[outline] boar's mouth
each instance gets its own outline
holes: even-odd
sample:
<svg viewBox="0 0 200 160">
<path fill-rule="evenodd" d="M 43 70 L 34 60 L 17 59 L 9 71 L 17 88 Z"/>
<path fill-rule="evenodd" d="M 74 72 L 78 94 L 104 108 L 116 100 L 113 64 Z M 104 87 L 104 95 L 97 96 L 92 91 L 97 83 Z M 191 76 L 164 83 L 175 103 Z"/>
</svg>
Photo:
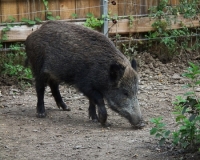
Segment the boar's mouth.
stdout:
<svg viewBox="0 0 200 160">
<path fill-rule="evenodd" d="M 125 111 L 121 111 L 120 113 L 119 111 L 119 114 L 129 120 L 129 121 L 134 128 L 140 128 L 144 127 L 144 122 L 142 118 L 136 115 L 132 114 L 128 113 L 130 112 Z"/>
<path fill-rule="evenodd" d="M 145 127 L 146 124 L 145 123 L 143 119 L 141 119 L 139 123 L 137 125 L 133 125 L 132 124 L 133 128 L 137 129 L 141 129 Z"/>
<path fill-rule="evenodd" d="M 133 128 L 138 129 L 140 129 L 144 127 L 145 126 L 144 119 L 143 121 L 142 117 L 140 117 L 135 114 L 136 115 L 132 114 L 131 114 L 127 111 L 123 109 L 119 110 L 118 111 L 118 107 L 116 107 L 113 105 L 109 105 L 112 110 L 118 113 L 123 117 L 127 119 L 133 127 Z"/>
</svg>

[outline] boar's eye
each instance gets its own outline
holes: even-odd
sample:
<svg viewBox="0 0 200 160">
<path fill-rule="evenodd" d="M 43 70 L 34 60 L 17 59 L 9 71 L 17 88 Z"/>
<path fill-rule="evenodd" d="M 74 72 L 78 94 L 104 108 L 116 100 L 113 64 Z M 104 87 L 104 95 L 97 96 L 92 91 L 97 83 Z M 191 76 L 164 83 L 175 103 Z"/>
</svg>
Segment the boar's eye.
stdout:
<svg viewBox="0 0 200 160">
<path fill-rule="evenodd" d="M 129 93 L 125 91 L 124 94 L 127 98 L 129 95 Z"/>
</svg>

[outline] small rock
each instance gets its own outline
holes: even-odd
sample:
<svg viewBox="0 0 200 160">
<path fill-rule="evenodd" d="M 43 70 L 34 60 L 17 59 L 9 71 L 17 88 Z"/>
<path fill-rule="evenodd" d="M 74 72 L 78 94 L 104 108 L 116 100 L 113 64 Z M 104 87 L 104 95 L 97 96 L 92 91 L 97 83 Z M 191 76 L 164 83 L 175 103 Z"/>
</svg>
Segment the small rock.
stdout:
<svg viewBox="0 0 200 160">
<path fill-rule="evenodd" d="M 132 143 L 137 142 L 137 140 L 136 140 L 131 140 L 127 142 Z"/>
<path fill-rule="evenodd" d="M 33 132 L 38 132 L 38 130 L 33 130 Z"/>
<path fill-rule="evenodd" d="M 78 145 L 74 147 L 72 148 L 74 149 L 82 149 L 83 148 L 82 145 Z"/>
<path fill-rule="evenodd" d="M 149 66 L 150 69 L 154 69 L 154 67 L 152 63 L 150 63 Z"/>
<path fill-rule="evenodd" d="M 133 157 L 138 157 L 138 155 L 136 154 L 134 154 Z"/>
<path fill-rule="evenodd" d="M 4 105 L 0 105 L 0 108 L 4 108 Z"/>
<path fill-rule="evenodd" d="M 160 148 L 156 148 L 155 150 L 160 152 L 161 149 Z"/>
<path fill-rule="evenodd" d="M 179 80 L 181 79 L 180 75 L 176 73 L 172 76 L 172 79 Z"/>
<path fill-rule="evenodd" d="M 196 92 L 200 92 L 200 88 L 196 88 L 195 92 L 196 90 Z"/>
</svg>

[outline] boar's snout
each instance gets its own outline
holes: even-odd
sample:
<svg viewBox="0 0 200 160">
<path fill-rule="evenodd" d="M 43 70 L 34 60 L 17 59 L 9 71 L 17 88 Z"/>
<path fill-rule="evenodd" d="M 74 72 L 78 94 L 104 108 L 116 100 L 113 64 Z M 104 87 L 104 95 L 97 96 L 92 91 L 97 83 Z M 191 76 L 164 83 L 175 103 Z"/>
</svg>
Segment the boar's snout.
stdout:
<svg viewBox="0 0 200 160">
<path fill-rule="evenodd" d="M 146 126 L 145 125 L 143 118 L 142 120 L 142 117 L 141 120 L 136 124 L 132 124 L 133 128 L 140 129 L 141 129 Z"/>
<path fill-rule="evenodd" d="M 134 114 L 129 117 L 131 118 L 128 118 L 130 122 L 133 127 L 139 129 L 144 127 L 145 125 L 144 121 L 141 115 L 142 114 Z"/>
<path fill-rule="evenodd" d="M 144 121 L 142 117 L 141 110 L 140 112 L 140 107 L 137 101 L 136 102 L 134 105 L 135 106 L 131 108 L 133 109 L 129 111 L 129 116 L 127 117 L 129 120 L 131 124 L 134 128 L 139 128 L 137 129 L 142 128 L 146 125 L 145 124 Z"/>
</svg>

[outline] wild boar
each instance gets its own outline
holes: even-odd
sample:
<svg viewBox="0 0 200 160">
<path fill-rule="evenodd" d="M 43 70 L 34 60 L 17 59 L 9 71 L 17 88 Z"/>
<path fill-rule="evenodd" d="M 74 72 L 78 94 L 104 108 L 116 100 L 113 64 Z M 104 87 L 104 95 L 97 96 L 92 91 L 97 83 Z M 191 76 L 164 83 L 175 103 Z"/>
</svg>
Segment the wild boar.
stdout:
<svg viewBox="0 0 200 160">
<path fill-rule="evenodd" d="M 85 95 L 89 100 L 89 117 L 93 120 L 98 120 L 103 125 L 105 125 L 107 120 L 107 112 L 104 100 L 106 100 L 111 109 L 128 119 L 132 126 L 143 127 L 143 121 L 137 97 L 138 87 L 138 76 L 136 70 L 132 66 L 137 67 L 135 61 L 132 61 L 132 65 L 129 61 L 114 45 L 109 39 L 99 32 L 83 27 L 83 26 L 61 21 L 48 21 L 42 25 L 39 29 L 28 36 L 25 43 L 27 56 L 27 62 L 30 64 L 32 72 L 35 78 L 35 84 L 37 95 L 37 117 L 45 117 L 46 115 L 44 103 L 44 95 L 45 87 L 49 85 L 58 107 L 68 111 L 70 109 L 62 100 L 59 90 L 59 84 L 62 82 L 72 85 Z M 96 105 L 98 112 L 98 117 L 96 113 Z"/>
</svg>

